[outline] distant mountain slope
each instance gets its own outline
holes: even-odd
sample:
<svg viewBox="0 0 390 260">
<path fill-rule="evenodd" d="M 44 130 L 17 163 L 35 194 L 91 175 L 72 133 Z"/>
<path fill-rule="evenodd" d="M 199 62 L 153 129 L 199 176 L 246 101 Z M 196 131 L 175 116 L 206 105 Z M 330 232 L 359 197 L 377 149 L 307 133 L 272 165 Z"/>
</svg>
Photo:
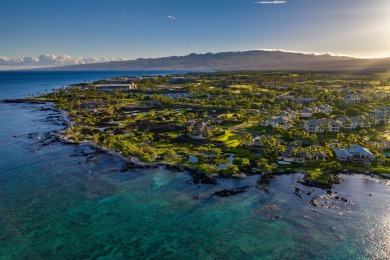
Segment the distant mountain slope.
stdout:
<svg viewBox="0 0 390 260">
<path fill-rule="evenodd" d="M 331 71 L 337 71 L 341 70 L 348 71 L 364 70 L 381 71 L 390 71 L 390 58 L 376 59 L 364 59 L 340 56 L 306 54 L 277 51 L 269 51 L 256 50 L 252 51 L 211 53 L 203 54 L 192 54 L 185 56 L 176 56 L 160 58 L 141 59 L 125 61 L 120 61 L 90 64 L 76 65 L 61 67 L 49 68 L 56 70 L 308 70 Z"/>
</svg>

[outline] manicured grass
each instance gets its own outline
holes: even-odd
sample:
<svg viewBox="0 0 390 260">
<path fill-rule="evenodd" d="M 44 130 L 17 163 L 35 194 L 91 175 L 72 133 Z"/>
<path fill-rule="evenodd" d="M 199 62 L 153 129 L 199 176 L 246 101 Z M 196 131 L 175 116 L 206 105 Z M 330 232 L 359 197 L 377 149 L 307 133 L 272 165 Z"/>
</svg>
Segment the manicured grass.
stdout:
<svg viewBox="0 0 390 260">
<path fill-rule="evenodd" d="M 256 91 L 261 92 L 270 92 L 270 90 L 269 89 L 257 88 L 256 87 Z"/>
<path fill-rule="evenodd" d="M 232 131 L 228 130 L 226 130 L 224 134 L 216 138 L 212 139 L 212 140 L 216 141 L 220 141 L 225 143 L 225 145 L 231 148 L 237 147 L 240 143 L 238 140 L 238 135 L 233 133 Z"/>
<path fill-rule="evenodd" d="M 230 130 L 239 131 L 245 128 L 251 127 L 252 126 L 256 124 L 258 122 L 256 121 L 247 121 L 249 122 L 245 122 L 241 124 L 230 127 Z"/>
<path fill-rule="evenodd" d="M 167 135 L 172 138 L 176 138 L 180 135 L 177 133 L 173 132 L 169 132 Z"/>
<path fill-rule="evenodd" d="M 371 170 L 377 173 L 382 174 L 390 174 L 390 168 L 382 167 L 378 167 L 376 168 L 372 168 Z"/>
<path fill-rule="evenodd" d="M 316 181 L 320 183 L 327 184 L 328 184 L 330 180 L 331 182 L 333 178 L 330 174 L 323 171 L 319 168 L 318 168 L 314 170 L 307 171 L 309 178 L 310 179 Z"/>
<path fill-rule="evenodd" d="M 245 89 L 252 90 L 253 86 L 251 85 L 241 85 L 235 84 L 231 86 L 231 88 L 240 89 Z"/>
</svg>

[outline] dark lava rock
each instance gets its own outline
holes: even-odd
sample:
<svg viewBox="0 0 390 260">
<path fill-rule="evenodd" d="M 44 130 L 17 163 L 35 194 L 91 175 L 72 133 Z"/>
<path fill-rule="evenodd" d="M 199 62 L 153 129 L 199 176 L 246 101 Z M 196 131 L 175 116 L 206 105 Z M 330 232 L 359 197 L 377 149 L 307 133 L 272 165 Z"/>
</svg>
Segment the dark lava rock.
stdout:
<svg viewBox="0 0 390 260">
<path fill-rule="evenodd" d="M 316 196 L 312 198 L 309 203 L 311 206 L 317 206 L 318 202 L 317 201 L 318 197 Z"/>
<path fill-rule="evenodd" d="M 217 184 L 216 180 L 212 177 L 208 176 L 204 174 L 196 173 L 197 174 L 191 173 L 192 178 L 192 182 L 196 184 L 201 184 L 199 183 L 208 184 L 212 184 L 216 185 Z"/>
<path fill-rule="evenodd" d="M 270 180 L 274 178 L 274 176 L 270 174 L 263 174 L 262 176 L 262 180 Z"/>
<path fill-rule="evenodd" d="M 29 133 L 28 136 L 29 139 L 38 138 L 39 137 L 39 133 Z"/>
<path fill-rule="evenodd" d="M 293 193 L 300 198 L 303 199 L 302 195 L 300 193 L 301 190 L 299 188 L 295 187 L 293 187 Z"/>
<path fill-rule="evenodd" d="M 267 188 L 260 186 L 256 186 L 254 187 L 264 191 L 265 192 L 269 194 L 270 192 Z"/>
<path fill-rule="evenodd" d="M 218 191 L 214 192 L 212 196 L 211 194 L 211 197 L 215 195 L 216 195 L 220 197 L 226 197 L 239 194 L 245 192 L 246 188 L 249 188 L 249 186 L 246 186 L 235 189 L 225 189 Z"/>
<path fill-rule="evenodd" d="M 274 204 L 272 205 L 267 205 L 266 208 L 270 210 L 277 210 L 278 208 L 278 206 Z"/>
<path fill-rule="evenodd" d="M 113 132 L 113 134 L 117 135 L 126 133 L 123 131 L 125 130 L 119 129 L 115 129 Z"/>
</svg>

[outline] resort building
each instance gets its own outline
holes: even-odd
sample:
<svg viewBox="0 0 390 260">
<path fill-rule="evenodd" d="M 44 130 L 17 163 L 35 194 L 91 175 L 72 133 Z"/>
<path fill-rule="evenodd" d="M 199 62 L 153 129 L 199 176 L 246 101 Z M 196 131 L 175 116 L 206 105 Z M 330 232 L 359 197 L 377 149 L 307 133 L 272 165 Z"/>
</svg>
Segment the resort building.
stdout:
<svg viewBox="0 0 390 260">
<path fill-rule="evenodd" d="M 313 110 L 315 109 L 307 108 L 303 108 L 301 111 L 301 117 L 304 118 L 310 118 L 315 111 Z"/>
<path fill-rule="evenodd" d="M 287 94 L 289 95 L 283 95 L 276 97 L 276 101 L 277 101 L 281 102 L 279 101 L 293 100 L 295 97 L 291 95 Z"/>
<path fill-rule="evenodd" d="M 373 154 L 367 149 L 357 144 L 353 144 L 351 148 L 343 149 L 337 149 L 339 148 L 334 149 L 334 152 L 338 160 L 342 161 L 353 160 L 363 160 L 361 159 L 375 160 L 376 158 L 374 154 Z"/>
<path fill-rule="evenodd" d="M 344 97 L 344 102 L 347 104 L 357 104 L 362 102 L 362 100 L 360 96 L 359 95 L 351 94 Z"/>
<path fill-rule="evenodd" d="M 97 91 L 109 91 L 107 92 L 114 91 L 129 91 L 137 88 L 135 83 L 131 83 L 129 84 L 99 84 L 95 85 Z"/>
<path fill-rule="evenodd" d="M 383 114 L 387 114 L 385 115 L 389 114 L 390 116 L 390 106 L 379 106 L 381 107 L 377 107 L 373 109 L 374 113 Z"/>
<path fill-rule="evenodd" d="M 288 129 L 292 127 L 292 125 L 291 120 L 287 117 L 277 116 L 279 117 L 273 117 L 272 119 L 268 119 L 260 123 L 260 126 L 264 126 L 265 127 L 269 126 L 274 127 L 282 127 L 286 129 Z"/>
<path fill-rule="evenodd" d="M 185 83 L 194 82 L 198 79 L 194 77 L 172 77 L 168 82 L 172 84 L 176 84 Z"/>
<path fill-rule="evenodd" d="M 327 104 L 322 104 L 324 105 L 320 105 L 315 108 L 316 111 L 318 112 L 327 113 L 331 113 L 332 111 L 332 106 L 331 106 Z"/>
<path fill-rule="evenodd" d="M 295 103 L 301 103 L 299 104 L 306 103 L 312 103 L 317 101 L 317 98 L 309 97 L 302 97 L 300 98 L 294 98 L 293 101 Z"/>
<path fill-rule="evenodd" d="M 312 133 L 322 133 L 327 132 L 332 133 L 336 133 L 340 132 L 341 124 L 338 122 L 334 120 L 328 119 L 321 119 L 317 120 L 306 120 L 304 128 L 307 132 Z"/>
</svg>

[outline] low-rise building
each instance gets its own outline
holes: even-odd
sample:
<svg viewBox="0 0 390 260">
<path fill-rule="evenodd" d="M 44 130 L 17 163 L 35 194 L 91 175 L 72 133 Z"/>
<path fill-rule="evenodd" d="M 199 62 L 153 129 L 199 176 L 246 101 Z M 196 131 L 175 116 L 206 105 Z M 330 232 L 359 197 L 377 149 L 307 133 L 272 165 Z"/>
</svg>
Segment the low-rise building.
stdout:
<svg viewBox="0 0 390 260">
<path fill-rule="evenodd" d="M 172 77 L 169 81 L 169 83 L 174 84 L 186 83 L 193 82 L 194 82 L 198 79 L 194 77 Z"/>
<path fill-rule="evenodd" d="M 361 146 L 357 144 L 353 144 L 350 148 L 343 149 L 339 149 L 339 148 L 334 149 L 334 152 L 338 160 L 342 161 L 353 160 L 360 160 L 365 159 L 370 160 L 374 160 L 376 159 L 375 155 L 368 150 L 368 149 Z"/>
<path fill-rule="evenodd" d="M 302 109 L 300 114 L 302 118 L 310 118 L 315 111 L 313 110 L 315 109 L 309 108 L 304 108 Z"/>
<path fill-rule="evenodd" d="M 289 109 L 287 110 L 281 111 L 278 115 L 278 116 L 283 117 L 287 119 L 290 119 L 291 120 L 296 118 L 297 113 L 294 111 Z"/>
<path fill-rule="evenodd" d="M 279 116 L 278 117 L 274 117 L 270 119 L 267 119 L 261 122 L 260 125 L 261 126 L 268 127 L 266 126 L 277 127 L 282 127 L 286 129 L 288 129 L 292 127 L 292 124 L 290 119 L 285 117 Z"/>
<path fill-rule="evenodd" d="M 372 93 L 372 97 L 377 100 L 383 100 L 389 97 L 389 94 L 387 92 L 381 91 L 376 91 Z"/>
<path fill-rule="evenodd" d="M 357 116 L 353 117 L 349 117 L 345 116 L 343 117 L 337 118 L 336 121 L 340 123 L 343 129 L 350 130 L 356 129 L 359 126 L 361 126 L 361 121 Z"/>
<path fill-rule="evenodd" d="M 114 91 L 129 91 L 137 88 L 136 84 L 133 81 L 132 83 L 126 84 L 99 84 L 95 85 L 97 91 L 105 91 L 109 92 Z"/>
<path fill-rule="evenodd" d="M 337 133 L 340 131 L 341 125 L 337 121 L 329 119 L 320 119 L 316 120 L 307 120 L 305 123 L 304 128 L 307 132 L 312 133 L 322 133 L 326 132 L 333 133 Z"/>
<path fill-rule="evenodd" d="M 306 104 L 312 103 L 317 101 L 317 98 L 309 97 L 303 97 L 299 98 L 294 98 L 293 101 L 295 103 L 301 103 L 299 104 L 308 103 Z"/>
<path fill-rule="evenodd" d="M 320 105 L 315 108 L 316 111 L 318 112 L 327 113 L 331 113 L 332 111 L 332 106 L 331 106 L 327 104 L 322 104 L 324 105 Z"/>
<path fill-rule="evenodd" d="M 362 102 L 362 100 L 360 96 L 361 95 L 352 94 L 350 94 L 344 97 L 344 102 L 347 104 L 357 104 Z"/>
<path fill-rule="evenodd" d="M 387 114 L 385 115 L 389 114 L 390 116 L 390 106 L 381 106 L 377 107 L 373 109 L 374 113 L 383 114 Z"/>
<path fill-rule="evenodd" d="M 283 95 L 276 97 L 276 101 L 280 101 L 278 102 L 282 101 L 291 100 L 295 99 L 295 97 L 291 95 L 287 94 L 289 95 Z"/>
</svg>

